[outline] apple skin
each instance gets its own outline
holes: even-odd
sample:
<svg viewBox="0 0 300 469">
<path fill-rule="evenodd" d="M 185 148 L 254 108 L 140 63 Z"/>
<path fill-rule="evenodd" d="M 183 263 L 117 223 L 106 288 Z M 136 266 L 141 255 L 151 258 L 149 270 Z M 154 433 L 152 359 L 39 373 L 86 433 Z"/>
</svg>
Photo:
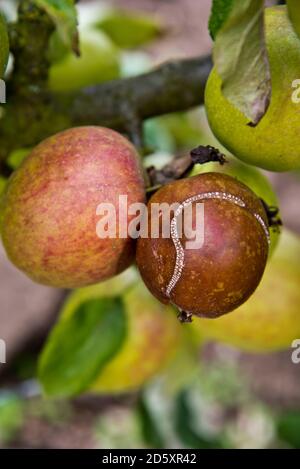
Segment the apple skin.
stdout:
<svg viewBox="0 0 300 469">
<path fill-rule="evenodd" d="M 271 207 L 279 207 L 279 201 L 274 189 L 273 189 L 272 185 L 265 174 L 257 168 L 244 163 L 236 158 L 226 155 L 227 164 L 221 165 L 215 162 L 210 162 L 202 165 L 196 164 L 190 174 L 192 176 L 209 172 L 219 172 L 233 177 L 247 186 L 260 198 Z M 272 256 L 279 242 L 281 229 L 280 227 L 274 227 L 270 229 L 270 240 L 271 240 L 269 252 L 269 258 Z"/>
<path fill-rule="evenodd" d="M 196 316 L 217 317 L 233 310 L 247 300 L 257 287 L 264 272 L 269 250 L 267 237 L 262 227 L 253 214 L 259 214 L 267 226 L 266 214 L 261 202 L 252 191 L 243 184 L 229 176 L 217 173 L 207 173 L 174 182 L 163 187 L 153 195 L 148 204 L 148 219 L 149 233 L 148 238 L 142 237 L 138 240 L 136 260 L 142 277 L 149 289 L 160 301 L 173 304 L 185 312 Z M 167 287 L 174 273 L 176 260 L 176 252 L 172 238 L 151 238 L 151 205 L 166 203 L 170 205 L 174 203 L 181 203 L 193 196 L 215 191 L 224 192 L 240 198 L 246 203 L 246 208 L 242 208 L 227 200 L 204 199 L 204 245 L 196 249 L 185 249 L 185 238 L 181 237 L 181 244 L 184 249 L 184 265 L 179 280 L 168 296 Z"/>
<path fill-rule="evenodd" d="M 210 126 L 216 138 L 233 154 L 246 163 L 272 171 L 288 171 L 300 168 L 299 144 L 300 113 L 299 104 L 292 102 L 293 91 L 292 84 L 294 80 L 299 79 L 300 41 L 288 17 L 286 6 L 276 6 L 265 10 L 266 34 L 266 40 L 271 71 L 272 91 L 271 103 L 266 113 L 256 127 L 250 127 L 248 119 L 226 99 L 221 90 L 221 79 L 214 67 L 207 82 L 205 93 L 205 107 Z"/>
<path fill-rule="evenodd" d="M 117 223 L 119 219 L 119 195 L 128 195 L 128 203 L 144 202 L 145 196 L 143 173 L 138 154 L 130 142 L 120 134 L 110 129 L 90 126 L 69 129 L 45 140 L 36 147 L 11 177 L 1 202 L 1 212 L 0 225 L 3 243 L 9 258 L 16 266 L 36 282 L 55 287 L 74 288 L 96 283 L 116 275 L 128 267 L 134 259 L 135 243 L 131 238 L 101 239 L 96 234 L 96 225 L 100 218 L 96 213 L 97 206 L 102 202 L 115 204 Z"/>
<path fill-rule="evenodd" d="M 242 350 L 260 353 L 265 352 L 273 352 L 278 350 L 290 348 L 293 341 L 300 337 L 300 266 L 299 262 L 300 256 L 300 237 L 284 228 L 280 239 L 279 246 L 268 264 L 262 281 L 255 293 L 248 301 L 231 314 L 212 321 L 204 319 L 198 319 L 192 322 L 191 328 L 200 333 L 201 340 L 206 339 L 219 341 L 236 347 Z"/>
</svg>

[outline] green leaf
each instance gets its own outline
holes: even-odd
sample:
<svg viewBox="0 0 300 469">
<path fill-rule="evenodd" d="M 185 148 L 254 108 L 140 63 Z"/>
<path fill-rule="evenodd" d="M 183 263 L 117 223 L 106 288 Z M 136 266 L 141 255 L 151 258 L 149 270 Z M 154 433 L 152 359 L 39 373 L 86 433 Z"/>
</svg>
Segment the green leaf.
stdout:
<svg viewBox="0 0 300 469">
<path fill-rule="evenodd" d="M 159 426 L 157 424 L 146 399 L 142 395 L 139 400 L 137 404 L 137 411 L 141 427 L 141 431 L 144 439 L 147 444 L 154 448 L 165 448 L 166 446 L 163 435 L 161 434 Z"/>
<path fill-rule="evenodd" d="M 281 440 L 287 443 L 294 448 L 300 449 L 300 412 L 288 412 L 280 416 L 278 423 L 277 428 L 278 435 Z"/>
<path fill-rule="evenodd" d="M 43 9 L 47 13 L 54 23 L 57 29 L 57 31 L 62 41 L 68 49 L 72 49 L 79 56 L 79 39 L 77 29 L 77 11 L 73 0 L 34 0 L 37 6 Z"/>
<path fill-rule="evenodd" d="M 7 160 L 7 164 L 13 169 L 17 169 L 20 166 L 23 161 L 28 155 L 31 151 L 31 149 L 29 148 L 23 148 L 12 151 L 9 155 Z"/>
<path fill-rule="evenodd" d="M 218 32 L 228 17 L 231 10 L 232 6 L 234 0 L 213 0 L 210 18 L 209 21 L 209 30 L 211 36 L 214 40 Z"/>
<path fill-rule="evenodd" d="M 159 22 L 154 17 L 120 11 L 117 10 L 110 13 L 96 24 L 102 30 L 113 40 L 115 44 L 122 48 L 132 48 L 140 46 L 156 38 L 161 33 L 162 28 Z"/>
<path fill-rule="evenodd" d="M 0 444 L 4 445 L 8 443 L 15 437 L 15 435 L 21 427 L 23 423 L 24 419 L 24 406 L 22 402 L 18 397 L 13 394 L 9 393 L 1 392 L 0 395 Z"/>
<path fill-rule="evenodd" d="M 257 124 L 264 115 L 270 103 L 271 87 L 270 70 L 265 40 L 264 27 L 264 0 L 234 0 L 230 13 L 218 33 L 215 42 L 213 55 L 215 64 L 222 81 L 222 89 L 224 96 L 250 120 L 253 125 Z"/>
<path fill-rule="evenodd" d="M 62 315 L 59 321 L 50 334 L 39 361 L 39 378 L 46 394 L 50 396 L 72 396 L 78 394 L 87 389 L 96 378 L 105 364 L 118 350 L 123 342 L 126 332 L 126 318 L 122 300 L 118 298 L 95 298 L 84 301 L 78 305 L 74 312 Z"/>
<path fill-rule="evenodd" d="M 51 64 L 57 63 L 64 59 L 68 54 L 72 54 L 73 55 L 68 46 L 63 42 L 61 37 L 58 33 L 56 29 L 51 36 L 48 44 L 47 57 Z"/>
<path fill-rule="evenodd" d="M 204 136 L 201 126 L 193 114 L 186 113 L 175 113 L 167 115 L 148 119 L 144 122 L 144 129 L 146 148 L 152 149 L 154 151 L 173 153 L 177 150 L 186 151 L 199 145 L 199 142 Z"/>
<path fill-rule="evenodd" d="M 143 129 L 144 131 L 145 146 L 151 150 L 149 151 L 158 151 L 170 153 L 175 152 L 176 148 L 175 142 L 170 132 L 164 123 L 160 118 L 152 118 L 145 121 Z"/>
<path fill-rule="evenodd" d="M 217 449 L 223 447 L 220 441 L 216 439 L 208 439 L 205 435 L 201 435 L 199 432 L 194 429 L 193 421 L 194 415 L 189 402 L 188 393 L 186 392 L 181 392 L 178 396 L 177 400 L 176 411 L 176 428 L 177 434 L 186 447 L 190 448 L 201 449 Z"/>
<path fill-rule="evenodd" d="M 287 0 L 287 3 L 288 13 L 294 29 L 300 39 L 300 15 L 299 0 Z"/>
</svg>

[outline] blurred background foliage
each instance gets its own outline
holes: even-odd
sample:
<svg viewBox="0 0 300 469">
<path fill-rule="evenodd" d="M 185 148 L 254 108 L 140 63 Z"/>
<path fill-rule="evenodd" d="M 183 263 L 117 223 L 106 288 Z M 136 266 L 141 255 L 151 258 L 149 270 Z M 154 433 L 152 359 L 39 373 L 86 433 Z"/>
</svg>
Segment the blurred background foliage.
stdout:
<svg viewBox="0 0 300 469">
<path fill-rule="evenodd" d="M 60 309 L 58 323 L 51 332 L 40 356 L 40 346 L 25 350 L 15 358 L 13 365 L 1 378 L 0 403 L 0 446 L 18 447 L 179 448 L 300 448 L 300 409 L 278 405 L 261 398 L 253 389 L 250 376 L 241 372 L 240 353 L 237 349 L 207 341 L 197 327 L 189 326 L 182 327 L 176 320 L 176 312 L 161 305 L 145 291 L 135 270 L 131 269 L 109 283 L 72 292 Z M 156 61 L 146 46 L 157 43 L 170 32 L 162 19 L 151 13 L 121 9 L 107 0 L 102 2 L 79 2 L 79 26 L 82 56 L 78 59 L 69 52 L 54 33 L 48 53 L 52 63 L 48 87 L 57 92 L 72 90 L 113 79 L 137 75 L 148 71 Z M 177 113 L 144 121 L 145 166 L 160 167 L 200 144 L 219 145 L 209 131 L 203 107 L 184 113 Z M 20 149 L 9 156 L 8 164 L 15 170 L 31 149 Z M 14 2 L 1 0 L 0 7 L 7 19 L 14 19 Z M 11 73 L 14 64 L 11 57 L 6 73 Z M 5 186 L 5 178 L 0 178 L 0 194 Z M 45 391 L 54 396 L 50 399 L 42 396 Z M 38 373 L 43 386 L 43 390 L 37 380 Z M 284 358 L 290 362 L 289 352 Z M 119 318 L 115 323 L 112 314 Z M 113 333 L 113 341 L 108 337 Z"/>
</svg>

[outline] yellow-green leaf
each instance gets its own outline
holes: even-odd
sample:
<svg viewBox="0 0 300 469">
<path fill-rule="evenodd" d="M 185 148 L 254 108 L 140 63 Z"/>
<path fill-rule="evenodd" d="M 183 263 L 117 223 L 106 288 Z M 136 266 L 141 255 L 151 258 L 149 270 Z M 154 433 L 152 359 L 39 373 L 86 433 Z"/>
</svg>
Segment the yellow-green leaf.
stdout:
<svg viewBox="0 0 300 469">
<path fill-rule="evenodd" d="M 299 37 L 300 39 L 300 7 L 299 0 L 287 0 L 287 6 L 290 19 L 293 25 L 293 27 L 295 31 Z"/>
<path fill-rule="evenodd" d="M 55 24 L 57 31 L 62 41 L 68 48 L 73 50 L 79 56 L 79 41 L 77 29 L 77 11 L 73 0 L 34 0 L 37 6 L 44 10 L 49 16 Z"/>
<path fill-rule="evenodd" d="M 228 17 L 217 34 L 213 53 L 215 65 L 222 80 L 222 90 L 225 97 L 248 118 L 253 125 L 257 124 L 264 115 L 270 103 L 271 89 L 270 69 L 265 40 L 264 23 L 264 0 L 234 0 Z"/>
</svg>

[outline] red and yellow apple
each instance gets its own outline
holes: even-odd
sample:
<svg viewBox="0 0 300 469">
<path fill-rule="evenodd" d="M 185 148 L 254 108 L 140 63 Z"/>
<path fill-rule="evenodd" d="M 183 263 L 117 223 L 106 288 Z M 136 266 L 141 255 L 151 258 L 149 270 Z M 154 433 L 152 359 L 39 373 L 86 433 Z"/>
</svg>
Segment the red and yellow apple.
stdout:
<svg viewBox="0 0 300 469">
<path fill-rule="evenodd" d="M 128 235 L 123 238 L 117 232 L 115 238 L 100 238 L 97 234 L 96 229 L 99 218 L 96 212 L 100 203 L 108 203 L 115 207 L 117 227 L 121 216 L 119 209 L 119 195 L 127 195 L 128 204 L 144 201 L 145 195 L 143 173 L 138 154 L 130 142 L 120 134 L 110 129 L 90 126 L 69 129 L 47 139 L 38 145 L 23 162 L 10 179 L 1 202 L 1 216 L 0 221 L 2 240 L 8 256 L 17 267 L 37 282 L 55 287 L 72 288 L 93 284 L 111 277 L 122 271 L 130 265 L 134 258 L 135 243 Z M 125 224 L 132 218 L 126 214 Z"/>
</svg>

